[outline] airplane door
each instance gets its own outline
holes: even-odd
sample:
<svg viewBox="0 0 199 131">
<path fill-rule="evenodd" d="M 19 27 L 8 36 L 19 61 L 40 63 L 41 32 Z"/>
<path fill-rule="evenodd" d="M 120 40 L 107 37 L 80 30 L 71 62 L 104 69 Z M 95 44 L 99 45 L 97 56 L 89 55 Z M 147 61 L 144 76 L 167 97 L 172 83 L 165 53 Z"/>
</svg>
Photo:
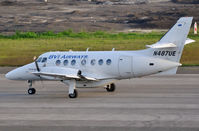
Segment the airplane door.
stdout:
<svg viewBox="0 0 199 131">
<path fill-rule="evenodd" d="M 132 76 L 133 75 L 132 70 L 132 57 L 126 56 L 120 56 L 119 59 L 119 73 L 121 77 L 126 77 L 127 78 Z"/>
</svg>

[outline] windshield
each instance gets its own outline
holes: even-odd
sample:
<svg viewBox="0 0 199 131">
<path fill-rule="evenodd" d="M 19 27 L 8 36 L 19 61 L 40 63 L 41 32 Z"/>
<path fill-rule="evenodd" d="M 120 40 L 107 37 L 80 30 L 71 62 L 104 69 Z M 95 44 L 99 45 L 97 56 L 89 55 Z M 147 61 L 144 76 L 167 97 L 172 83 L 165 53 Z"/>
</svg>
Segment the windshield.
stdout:
<svg viewBox="0 0 199 131">
<path fill-rule="evenodd" d="M 35 61 L 40 62 L 41 62 L 42 58 L 43 57 L 40 57 Z"/>
<path fill-rule="evenodd" d="M 41 62 L 43 63 L 47 61 L 47 57 L 44 57 Z"/>
</svg>

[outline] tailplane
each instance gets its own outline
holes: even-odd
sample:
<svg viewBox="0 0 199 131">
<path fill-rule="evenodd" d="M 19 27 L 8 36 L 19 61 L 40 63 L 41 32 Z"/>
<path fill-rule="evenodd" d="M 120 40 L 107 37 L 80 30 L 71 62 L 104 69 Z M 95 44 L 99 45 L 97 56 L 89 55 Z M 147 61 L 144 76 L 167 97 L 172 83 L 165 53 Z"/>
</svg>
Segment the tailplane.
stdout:
<svg viewBox="0 0 199 131">
<path fill-rule="evenodd" d="M 184 46 L 185 45 L 193 42 L 195 41 L 188 38 L 187 37 L 192 23 L 193 17 L 181 17 L 177 22 L 158 42 L 152 45 L 147 45 L 148 49 L 144 50 L 143 54 L 148 56 L 157 58 L 164 59 L 175 62 L 180 62 L 180 58 L 181 58 Z M 177 68 L 170 70 L 168 74 L 176 74 Z M 163 72 L 161 73 L 166 73 L 164 72 Z"/>
</svg>

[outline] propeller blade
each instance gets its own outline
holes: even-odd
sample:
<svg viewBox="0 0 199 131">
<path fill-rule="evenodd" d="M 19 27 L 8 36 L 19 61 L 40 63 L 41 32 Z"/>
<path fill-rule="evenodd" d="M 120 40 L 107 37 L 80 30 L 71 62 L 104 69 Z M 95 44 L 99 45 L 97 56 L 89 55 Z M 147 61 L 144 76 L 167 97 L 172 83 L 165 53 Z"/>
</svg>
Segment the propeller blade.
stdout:
<svg viewBox="0 0 199 131">
<path fill-rule="evenodd" d="M 35 55 L 34 59 L 35 65 L 38 72 L 40 72 L 40 69 L 37 62 L 37 57 Z"/>
<path fill-rule="evenodd" d="M 39 73 L 40 71 L 40 69 L 38 65 L 37 58 L 35 55 L 33 59 L 37 70 Z M 40 81 L 43 89 L 45 89 L 43 82 L 43 81 L 40 75 L 39 74 Z"/>
<path fill-rule="evenodd" d="M 36 68 L 39 73 L 40 71 L 40 69 L 38 65 L 37 61 L 35 61 Z"/>
</svg>

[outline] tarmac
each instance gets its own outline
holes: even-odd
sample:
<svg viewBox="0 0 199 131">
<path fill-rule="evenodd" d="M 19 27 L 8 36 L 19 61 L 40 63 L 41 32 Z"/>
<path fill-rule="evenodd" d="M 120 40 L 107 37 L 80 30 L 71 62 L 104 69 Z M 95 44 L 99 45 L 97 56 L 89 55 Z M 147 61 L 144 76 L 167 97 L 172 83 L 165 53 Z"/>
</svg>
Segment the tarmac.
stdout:
<svg viewBox="0 0 199 131">
<path fill-rule="evenodd" d="M 19 131 L 24 130 L 61 131 L 65 130 L 76 131 L 102 131 L 129 131 L 127 130 L 140 131 L 195 131 L 199 131 L 199 74 L 179 74 L 172 76 L 157 77 L 153 76 L 141 78 L 137 78 L 128 80 L 123 80 L 116 82 L 117 90 L 112 93 L 106 92 L 105 88 L 100 88 L 78 89 L 79 95 L 77 99 L 72 99 L 68 98 L 68 88 L 63 84 L 59 82 L 36 82 L 33 86 L 37 89 L 37 93 L 34 95 L 28 95 L 27 92 L 28 83 L 21 81 L 14 81 L 6 80 L 3 73 L 0 76 L 0 131 Z"/>
</svg>

